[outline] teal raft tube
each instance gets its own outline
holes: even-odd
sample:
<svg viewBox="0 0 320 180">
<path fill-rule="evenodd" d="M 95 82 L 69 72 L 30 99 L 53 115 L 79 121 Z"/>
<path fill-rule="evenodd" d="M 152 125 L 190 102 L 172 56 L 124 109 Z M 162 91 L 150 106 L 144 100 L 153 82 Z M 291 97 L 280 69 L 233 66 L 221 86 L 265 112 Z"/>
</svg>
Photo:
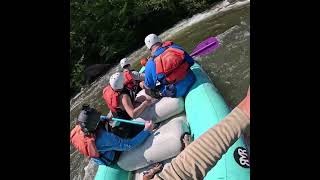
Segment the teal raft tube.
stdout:
<svg viewBox="0 0 320 180">
<path fill-rule="evenodd" d="M 195 139 L 205 132 L 210 128 L 222 120 L 224 117 L 230 113 L 230 111 L 224 100 L 208 76 L 200 66 L 199 64 L 195 63 L 191 68 L 194 73 L 196 77 L 196 81 L 191 88 L 185 99 L 185 108 L 187 119 L 190 125 L 192 135 Z M 228 150 L 222 157 L 218 162 L 208 173 L 204 179 L 207 180 L 250 180 L 250 168 L 249 161 L 244 143 L 242 139 L 238 139 Z"/>
<path fill-rule="evenodd" d="M 199 64 L 195 63 L 191 68 L 196 77 L 196 82 L 194 83 L 185 99 L 185 109 L 188 122 L 189 122 L 192 135 L 195 139 L 205 132 L 224 118 L 230 111 L 224 100 L 210 79 Z M 215 166 L 215 167 L 210 170 L 204 179 L 207 180 L 250 180 L 250 166 L 245 146 L 242 139 L 238 139 L 221 158 Z M 117 165 L 109 167 L 102 165 L 100 165 L 94 180 L 128 180 L 132 179 L 132 173 L 121 169 Z M 139 72 L 144 72 L 144 67 L 142 67 Z"/>
</svg>

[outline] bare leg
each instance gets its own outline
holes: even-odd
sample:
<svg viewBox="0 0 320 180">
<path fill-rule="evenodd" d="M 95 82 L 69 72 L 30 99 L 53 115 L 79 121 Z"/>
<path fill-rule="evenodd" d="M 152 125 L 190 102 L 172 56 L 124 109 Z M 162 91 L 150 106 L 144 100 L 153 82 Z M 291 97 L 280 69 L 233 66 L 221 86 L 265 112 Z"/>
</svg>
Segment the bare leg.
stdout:
<svg viewBox="0 0 320 180">
<path fill-rule="evenodd" d="M 181 151 L 183 151 L 191 142 L 191 135 L 190 135 L 187 133 L 185 133 L 181 138 L 182 148 L 181 146 Z"/>
<path fill-rule="evenodd" d="M 187 147 L 191 142 L 191 136 L 189 134 L 185 134 L 182 140 L 184 144 L 184 147 Z"/>
</svg>

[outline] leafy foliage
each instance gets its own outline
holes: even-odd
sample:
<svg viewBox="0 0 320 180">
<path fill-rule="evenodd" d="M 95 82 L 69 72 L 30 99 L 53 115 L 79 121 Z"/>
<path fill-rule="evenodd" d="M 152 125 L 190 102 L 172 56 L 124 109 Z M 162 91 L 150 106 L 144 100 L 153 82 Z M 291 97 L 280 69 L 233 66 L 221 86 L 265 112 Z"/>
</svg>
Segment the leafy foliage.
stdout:
<svg viewBox="0 0 320 180">
<path fill-rule="evenodd" d="M 202 11 L 210 6 L 214 2 L 220 0 L 134 0 L 71 0 L 70 5 L 71 21 L 70 44 L 70 54 L 71 62 L 70 70 L 71 74 L 70 81 L 70 92 L 72 97 L 80 89 L 83 82 L 83 73 L 85 68 L 93 64 L 98 64 L 105 63 L 112 64 L 116 63 L 122 58 L 143 45 L 144 37 L 150 33 L 154 33 L 159 34 L 172 26 L 179 21 L 195 13 Z"/>
</svg>

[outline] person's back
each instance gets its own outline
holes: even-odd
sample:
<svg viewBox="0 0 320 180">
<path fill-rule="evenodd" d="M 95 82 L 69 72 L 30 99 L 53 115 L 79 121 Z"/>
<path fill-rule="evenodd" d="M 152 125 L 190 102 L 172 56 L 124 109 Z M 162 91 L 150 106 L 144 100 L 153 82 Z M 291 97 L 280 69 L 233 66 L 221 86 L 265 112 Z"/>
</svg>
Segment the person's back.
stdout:
<svg viewBox="0 0 320 180">
<path fill-rule="evenodd" d="M 125 139 L 118 136 L 108 130 L 102 126 L 97 130 L 96 135 L 96 145 L 95 143 L 98 152 L 106 159 L 107 159 L 113 163 L 115 163 L 118 159 L 120 155 L 120 152 L 124 151 L 128 151 L 142 143 L 151 135 L 151 131 L 150 128 L 146 127 L 139 133 L 134 137 L 131 139 Z M 98 164 L 106 164 L 100 159 L 102 158 L 94 158 L 95 162 Z"/>
<path fill-rule="evenodd" d="M 71 143 L 83 154 L 92 158 L 95 162 L 99 164 L 110 165 L 116 162 L 119 156 L 119 152 L 124 151 L 128 151 L 142 143 L 149 137 L 153 128 L 152 122 L 146 121 L 144 129 L 137 135 L 131 139 L 124 139 L 112 133 L 107 121 L 110 120 L 105 116 L 100 116 L 101 114 L 93 108 L 89 107 L 85 105 L 79 115 L 76 127 L 72 130 L 71 135 Z M 78 131 L 79 127 L 81 128 L 81 131 Z"/>
<path fill-rule="evenodd" d="M 192 85 L 195 81 L 195 77 L 193 73 L 190 68 L 194 63 L 193 59 L 183 48 L 176 44 L 171 41 L 162 42 L 156 35 L 151 34 L 146 37 L 145 42 L 149 50 L 151 50 L 152 55 L 150 59 L 147 61 L 145 69 L 145 79 L 144 86 L 146 90 L 151 90 L 156 90 L 160 92 L 161 96 L 174 97 L 180 97 L 185 96 Z M 160 82 L 160 86 L 157 86 L 157 82 Z M 148 93 L 152 95 L 150 91 Z"/>
</svg>

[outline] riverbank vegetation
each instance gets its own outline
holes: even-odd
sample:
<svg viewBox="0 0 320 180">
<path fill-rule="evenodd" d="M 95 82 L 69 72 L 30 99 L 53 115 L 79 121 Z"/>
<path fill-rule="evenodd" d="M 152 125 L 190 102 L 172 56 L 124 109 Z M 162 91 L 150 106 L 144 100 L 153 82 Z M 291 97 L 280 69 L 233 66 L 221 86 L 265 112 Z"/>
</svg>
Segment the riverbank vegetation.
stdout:
<svg viewBox="0 0 320 180">
<path fill-rule="evenodd" d="M 144 45 L 144 37 L 150 33 L 158 34 L 171 27 L 179 21 L 207 9 L 220 0 L 134 0 L 71 0 L 70 5 L 71 26 L 70 37 L 70 97 L 74 96 L 80 89 L 84 82 L 84 78 L 83 73 L 85 68 L 93 64 L 114 64 L 120 62 L 118 61 L 138 48 Z"/>
</svg>

